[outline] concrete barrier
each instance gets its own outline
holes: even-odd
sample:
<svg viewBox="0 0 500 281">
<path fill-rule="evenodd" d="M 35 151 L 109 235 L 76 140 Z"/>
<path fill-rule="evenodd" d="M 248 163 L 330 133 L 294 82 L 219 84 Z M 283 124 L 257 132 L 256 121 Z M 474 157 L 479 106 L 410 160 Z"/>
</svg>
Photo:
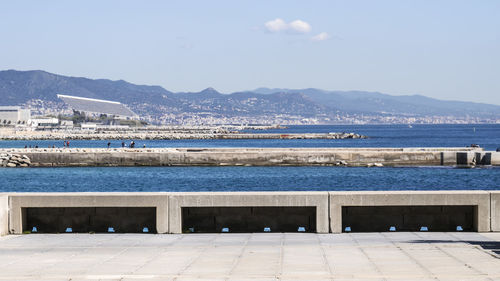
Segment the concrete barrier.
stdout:
<svg viewBox="0 0 500 281">
<path fill-rule="evenodd" d="M 459 153 L 452 151 L 447 151 L 445 152 L 441 152 L 441 165 L 448 166 L 452 166 L 457 165 L 457 154 Z"/>
<path fill-rule="evenodd" d="M 490 161 L 491 165 L 498 166 L 500 166 L 500 152 L 491 152 Z"/>
<path fill-rule="evenodd" d="M 476 153 L 472 151 L 467 151 L 469 152 L 457 152 L 457 160 L 456 165 L 464 165 L 462 166 L 475 165 L 476 163 Z"/>
<path fill-rule="evenodd" d="M 156 233 L 168 233 L 168 195 L 165 193 L 31 193 L 29 194 L 14 194 L 10 195 L 10 212 L 9 217 L 11 234 L 18 234 L 32 230 L 25 225 L 29 208 L 59 208 L 58 213 L 49 213 L 59 217 L 65 215 L 59 210 L 62 208 L 107 208 L 111 208 L 152 207 L 156 208 Z M 56 224 L 60 218 L 55 218 L 49 223 Z M 40 213 L 40 209 L 36 209 L 36 212 Z M 135 217 L 128 218 L 133 221 Z M 72 215 L 76 212 L 70 212 Z M 127 217 L 122 219 L 127 220 Z"/>
<path fill-rule="evenodd" d="M 9 201 L 8 203 L 9 197 L 6 195 L 0 195 L 0 236 L 7 235 L 9 231 L 8 224 L 8 223 L 9 203 Z"/>
<path fill-rule="evenodd" d="M 0 234 L 19 234 L 32 229 L 34 220 L 41 227 L 39 232 L 63 232 L 65 227 L 70 227 L 76 224 L 103 227 L 103 222 L 118 222 L 122 224 L 121 232 L 137 232 L 137 229 L 130 231 L 130 225 L 136 226 L 145 222 L 155 226 L 157 233 L 207 232 L 220 232 L 227 227 L 229 232 L 254 232 L 265 231 L 268 226 L 272 232 L 291 232 L 300 231 L 324 233 L 341 233 L 347 221 L 352 227 L 352 231 L 389 231 L 389 226 L 396 226 L 398 231 L 414 231 L 416 226 L 430 226 L 428 231 L 455 231 L 454 227 L 461 226 L 464 231 L 500 231 L 500 191 L 360 191 L 358 192 L 202 192 L 180 193 L 13 193 L 0 195 Z M 93 229 L 87 227 L 79 228 L 74 226 L 75 232 L 86 232 Z"/>
<path fill-rule="evenodd" d="M 485 191 L 383 191 L 364 192 L 330 192 L 330 217 L 331 229 L 333 233 L 339 233 L 343 231 L 343 207 L 368 206 L 419 206 L 417 207 L 426 206 L 472 206 L 474 211 L 472 219 L 473 230 L 481 232 L 486 232 L 491 230 L 490 225 L 490 193 Z M 424 210 L 427 214 L 417 214 L 423 210 L 412 210 L 417 213 L 412 217 L 417 218 L 430 217 L 428 220 L 421 220 L 428 222 L 433 220 L 433 216 L 439 216 L 436 214 L 428 213 L 430 210 Z M 363 218 L 368 220 L 383 217 L 385 215 L 378 213 L 382 216 L 368 215 Z M 385 227 L 389 230 L 390 224 Z M 370 223 L 369 220 L 364 223 Z M 391 216 L 387 213 L 386 216 Z"/>
<path fill-rule="evenodd" d="M 500 191 L 492 191 L 491 193 L 490 191 L 491 205 L 491 231 L 498 232 L 500 232 Z"/>
<path fill-rule="evenodd" d="M 468 166 L 472 165 L 491 165 L 498 166 L 500 163 L 500 153 L 492 151 L 475 151 L 477 152 L 471 151 L 466 152 L 456 152 L 456 165 L 464 165 Z"/>
<path fill-rule="evenodd" d="M 315 222 L 315 231 L 319 233 L 329 233 L 328 218 L 328 192 L 207 192 L 197 193 L 172 193 L 169 198 L 169 229 L 170 233 L 182 233 L 183 228 L 182 223 L 182 208 L 191 207 L 212 207 L 216 208 L 223 207 L 314 207 L 316 215 Z"/>
</svg>

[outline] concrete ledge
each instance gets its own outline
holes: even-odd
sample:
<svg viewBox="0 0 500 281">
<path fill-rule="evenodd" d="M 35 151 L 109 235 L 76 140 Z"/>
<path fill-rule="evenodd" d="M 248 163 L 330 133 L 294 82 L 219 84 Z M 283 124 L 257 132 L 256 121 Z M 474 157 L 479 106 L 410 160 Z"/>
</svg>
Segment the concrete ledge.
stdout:
<svg viewBox="0 0 500 281">
<path fill-rule="evenodd" d="M 486 191 L 391 191 L 366 192 L 330 192 L 330 226 L 333 233 L 342 233 L 342 207 L 345 206 L 450 206 L 469 205 L 477 206 L 477 213 L 475 216 L 475 223 L 479 232 L 487 232 L 491 230 L 490 225 L 490 193 Z"/>
<path fill-rule="evenodd" d="M 179 193 L 27 193 L 18 193 L 0 194 L 0 235 L 23 233 L 23 208 L 33 208 L 54 207 L 58 208 L 87 207 L 156 207 L 156 228 L 158 233 L 182 233 L 183 207 L 315 207 L 315 230 L 319 233 L 337 233 L 342 232 L 342 207 L 399 206 L 421 207 L 426 206 L 470 206 L 467 217 L 474 230 L 481 232 L 494 231 L 500 231 L 500 191 L 361 191 L 357 192 L 201 192 Z M 417 217 L 430 214 L 415 213 Z M 298 208 L 292 212 L 303 212 Z M 454 207 L 453 211 L 463 207 Z M 268 213 L 259 213 L 265 217 Z M 314 216 L 310 212 L 309 219 Z M 289 219 L 294 222 L 293 215 Z M 449 215 L 450 208 L 441 208 L 447 209 Z M 350 216 L 351 220 L 356 217 Z"/>
<path fill-rule="evenodd" d="M 491 152 L 491 160 L 490 158 L 491 165 L 498 166 L 500 166 L 500 152 Z"/>
<path fill-rule="evenodd" d="M 485 152 L 480 148 L 159 148 L 143 149 L 115 148 L 111 149 L 95 148 L 73 148 L 69 149 L 51 148 L 39 148 L 35 149 L 0 149 L 0 152 L 24 154 L 31 159 L 31 166 L 38 166 L 225 166 L 229 165 L 238 166 L 242 165 L 255 166 L 282 166 L 293 165 L 302 166 L 325 165 L 337 165 L 340 161 L 344 162 L 349 166 L 367 166 L 374 163 L 381 163 L 386 166 L 457 165 L 500 165 L 497 152 Z"/>
<path fill-rule="evenodd" d="M 6 235 L 9 233 L 8 216 L 9 211 L 8 196 L 6 195 L 0 195 L 0 236 Z"/>
<path fill-rule="evenodd" d="M 182 233 L 182 215 L 181 208 L 184 207 L 283 207 L 316 207 L 316 232 L 321 233 L 329 233 L 328 218 L 328 192 L 213 192 L 201 193 L 198 192 L 194 193 L 172 193 L 169 198 L 169 233 Z"/>
<path fill-rule="evenodd" d="M 457 165 L 457 152 L 447 151 L 445 152 L 441 152 L 441 165 L 448 166 L 452 166 Z"/>
<path fill-rule="evenodd" d="M 492 191 L 491 193 L 490 191 L 491 203 L 491 231 L 498 232 L 500 232 L 500 191 Z"/>
<path fill-rule="evenodd" d="M 22 208 L 37 207 L 156 207 L 156 221 L 157 233 L 168 233 L 168 195 L 165 193 L 31 193 L 29 194 L 11 194 L 9 197 L 10 213 L 9 217 L 11 234 L 19 234 L 23 232 L 23 225 Z"/>
</svg>

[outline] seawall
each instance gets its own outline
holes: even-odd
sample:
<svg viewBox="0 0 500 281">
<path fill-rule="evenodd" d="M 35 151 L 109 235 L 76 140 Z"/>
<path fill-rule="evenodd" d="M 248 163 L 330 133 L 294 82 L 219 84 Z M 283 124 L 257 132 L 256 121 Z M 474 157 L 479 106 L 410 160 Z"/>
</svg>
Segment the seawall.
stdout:
<svg viewBox="0 0 500 281">
<path fill-rule="evenodd" d="M 217 132 L 215 128 L 214 131 L 207 130 L 197 131 L 172 132 L 156 131 L 122 132 L 106 131 L 72 132 L 39 131 L 9 132 L 0 132 L 0 140 L 159 140 L 216 139 L 231 139 L 235 140 L 246 139 L 340 139 L 363 139 L 368 137 L 366 136 L 354 133 L 289 133 L 285 134 L 273 133 L 241 133 L 237 132 L 229 133 L 223 133 Z"/>
<path fill-rule="evenodd" d="M 137 149 L 123 148 L 118 149 L 80 148 L 63 149 L 57 148 L 30 148 L 26 149 L 0 149 L 1 153 L 15 153 L 28 156 L 33 167 L 80 166 L 288 166 L 306 166 L 321 165 L 344 166 L 373 166 L 374 164 L 386 166 L 433 166 L 446 165 L 450 166 L 461 165 L 467 166 L 480 165 L 500 165 L 500 153 L 488 151 L 478 148 L 150 148 L 141 148 Z"/>
<path fill-rule="evenodd" d="M 202 232 L 208 233 L 227 232 L 310 232 L 324 233 L 359 232 L 410 231 L 474 231 L 481 232 L 500 231 L 500 191 L 362 191 L 360 192 L 204 192 L 182 193 L 9 193 L 0 196 L 0 233 L 19 234 L 25 232 L 54 233 L 73 232 L 171 233 Z"/>
</svg>

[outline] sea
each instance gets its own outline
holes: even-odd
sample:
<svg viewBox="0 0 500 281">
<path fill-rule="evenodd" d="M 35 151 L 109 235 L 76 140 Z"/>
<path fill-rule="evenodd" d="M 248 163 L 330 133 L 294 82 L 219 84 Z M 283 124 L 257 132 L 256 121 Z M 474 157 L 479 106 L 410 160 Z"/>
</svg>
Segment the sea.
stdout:
<svg viewBox="0 0 500 281">
<path fill-rule="evenodd" d="M 487 166 L 469 169 L 449 167 L 379 167 L 375 168 L 355 167 L 295 167 L 72 167 L 50 168 L 28 168 L 22 169 L 0 168 L 0 192 L 171 192 L 204 191 L 344 191 L 367 190 L 500 190 L 500 167 Z M 330 140 L 326 139 L 288 140 L 277 139 L 253 140 L 134 140 L 137 147 L 228 147 L 464 147 L 476 144 L 488 150 L 497 150 L 500 146 L 500 124 L 437 125 L 342 125 L 290 126 L 286 129 L 257 131 L 261 133 L 311 133 L 352 132 L 368 136 L 367 139 Z M 46 147 L 54 145 L 62 148 L 62 141 L 45 140 L 43 141 L 0 141 L 0 148 L 32 146 Z M 70 147 L 107 147 L 108 140 L 71 140 Z M 121 140 L 110 140 L 112 147 L 121 147 Z"/>
</svg>

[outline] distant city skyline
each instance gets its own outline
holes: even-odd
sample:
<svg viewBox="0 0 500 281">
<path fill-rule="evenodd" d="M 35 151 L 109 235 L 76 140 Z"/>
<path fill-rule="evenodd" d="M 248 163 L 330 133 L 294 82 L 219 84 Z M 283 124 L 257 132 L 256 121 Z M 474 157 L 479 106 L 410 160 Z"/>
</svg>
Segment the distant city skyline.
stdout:
<svg viewBox="0 0 500 281">
<path fill-rule="evenodd" d="M 480 102 L 500 105 L 500 1 L 492 1 L 244 1 L 95 1 L 75 2 L 59 1 L 4 1 L 0 10 L 0 39 L 0 69 L 39 70 L 70 76 L 123 80 L 137 84 L 158 85 L 175 92 L 196 92 L 208 87 L 227 93 L 264 87 L 274 88 L 377 91 L 393 95 L 406 95 L 419 94 L 438 99 Z"/>
</svg>

